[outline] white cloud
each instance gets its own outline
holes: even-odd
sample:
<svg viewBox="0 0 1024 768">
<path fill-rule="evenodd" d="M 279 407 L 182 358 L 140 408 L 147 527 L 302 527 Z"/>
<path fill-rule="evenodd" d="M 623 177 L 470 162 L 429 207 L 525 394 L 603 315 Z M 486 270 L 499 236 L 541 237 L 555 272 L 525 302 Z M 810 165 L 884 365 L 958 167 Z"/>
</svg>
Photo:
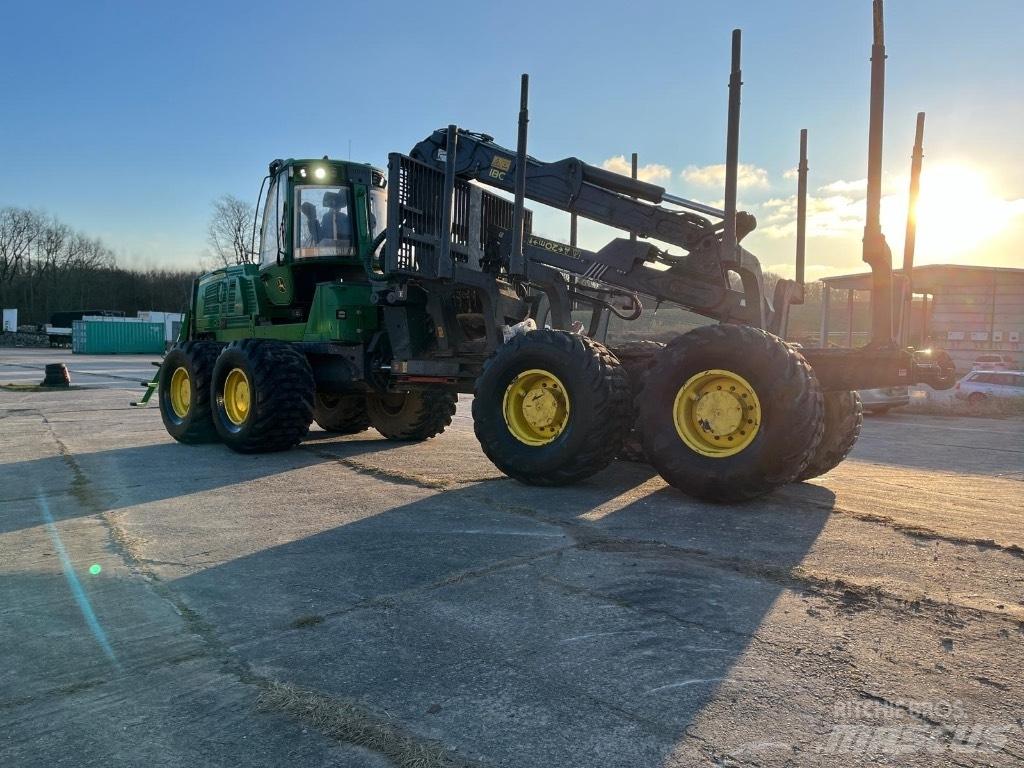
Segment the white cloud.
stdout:
<svg viewBox="0 0 1024 768">
<path fill-rule="evenodd" d="M 696 185 L 710 187 L 723 187 L 725 180 L 725 164 L 720 164 L 702 166 L 689 166 L 681 172 L 682 179 Z M 739 189 L 765 189 L 769 187 L 768 174 L 766 170 L 750 164 L 740 164 L 738 168 L 738 176 L 737 181 Z"/>
<path fill-rule="evenodd" d="M 839 238 L 855 235 L 863 230 L 865 203 L 863 197 L 834 194 L 820 197 L 809 195 L 807 203 L 807 233 L 809 237 Z M 772 198 L 760 204 L 755 211 L 759 224 L 757 231 L 770 238 L 787 238 L 795 235 L 796 225 L 796 196 L 784 198 Z"/>
<path fill-rule="evenodd" d="M 651 183 L 656 183 L 666 181 L 671 178 L 671 169 L 664 165 L 653 163 L 638 166 L 637 176 L 639 180 Z M 603 169 L 626 176 L 631 176 L 631 162 L 623 155 L 618 155 L 605 160 L 600 164 Z"/>
<path fill-rule="evenodd" d="M 859 179 L 850 181 L 842 180 L 837 180 L 818 188 L 818 191 L 831 194 L 836 193 L 861 193 L 866 191 L 867 179 Z"/>
<path fill-rule="evenodd" d="M 783 172 L 783 178 L 787 180 L 793 180 L 798 178 L 798 168 L 789 168 Z"/>
</svg>

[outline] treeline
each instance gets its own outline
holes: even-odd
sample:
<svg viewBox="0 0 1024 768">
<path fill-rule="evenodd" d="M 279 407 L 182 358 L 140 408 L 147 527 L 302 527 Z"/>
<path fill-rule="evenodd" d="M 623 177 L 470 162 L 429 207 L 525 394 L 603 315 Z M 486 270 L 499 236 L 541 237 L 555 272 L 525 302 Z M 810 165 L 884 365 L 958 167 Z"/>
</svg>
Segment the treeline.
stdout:
<svg viewBox="0 0 1024 768">
<path fill-rule="evenodd" d="M 53 216 L 15 207 L 0 208 L 0 307 L 19 309 L 19 324 L 44 325 L 54 312 L 85 309 L 121 311 L 132 317 L 138 310 L 182 311 L 187 307 L 190 287 L 197 272 L 161 269 L 136 270 L 117 266 L 114 252 L 101 240 L 76 231 Z"/>
</svg>

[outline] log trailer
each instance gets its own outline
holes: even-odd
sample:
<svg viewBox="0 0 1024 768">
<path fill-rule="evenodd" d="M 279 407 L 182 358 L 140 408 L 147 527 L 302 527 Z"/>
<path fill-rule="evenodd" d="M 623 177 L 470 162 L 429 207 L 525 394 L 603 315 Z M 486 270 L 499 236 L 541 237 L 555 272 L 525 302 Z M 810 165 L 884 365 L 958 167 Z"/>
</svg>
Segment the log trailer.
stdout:
<svg viewBox="0 0 1024 768">
<path fill-rule="evenodd" d="M 949 360 L 901 349 L 894 338 L 891 258 L 878 222 L 881 163 L 881 5 L 876 1 L 865 259 L 874 271 L 872 343 L 857 349 L 801 349 L 785 341 L 790 306 L 803 300 L 806 133 L 801 140 L 796 280 L 781 280 L 767 297 L 759 261 L 740 244 L 757 222 L 736 205 L 741 79 L 739 29 L 732 34 L 724 208 L 717 209 L 572 158 L 546 163 L 527 154 L 528 78 L 523 74 L 516 149 L 504 148 L 487 135 L 449 126 L 426 137 L 407 155 L 392 153 L 386 170 L 332 159 L 274 160 L 268 169 L 257 262 L 216 270 L 197 279 L 181 338 L 164 359 L 153 384 L 166 430 L 181 443 L 220 441 L 238 452 L 283 451 L 302 441 L 314 419 L 324 430 L 350 435 L 372 427 L 391 440 L 426 440 L 449 426 L 460 393 L 472 393 L 474 431 L 487 457 L 506 474 L 528 484 L 563 486 L 599 472 L 629 444 L 671 484 L 685 492 L 711 501 L 740 501 L 828 471 L 846 456 L 860 432 L 861 408 L 856 389 L 918 383 L 946 389 L 954 383 Z M 675 305 L 708 318 L 710 323 L 670 341 L 610 349 L 602 343 L 610 312 L 629 320 L 640 316 L 645 302 Z M 526 200 L 620 229 L 624 235 L 593 251 L 534 235 Z M 573 321 L 578 310 L 588 310 L 589 325 Z"/>
</svg>

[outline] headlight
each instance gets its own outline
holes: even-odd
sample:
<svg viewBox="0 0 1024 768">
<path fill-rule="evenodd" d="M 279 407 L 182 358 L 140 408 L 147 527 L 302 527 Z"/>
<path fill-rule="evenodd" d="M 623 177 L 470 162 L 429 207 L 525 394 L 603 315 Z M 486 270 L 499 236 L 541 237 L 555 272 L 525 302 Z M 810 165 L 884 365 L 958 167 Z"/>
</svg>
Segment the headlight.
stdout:
<svg viewBox="0 0 1024 768">
<path fill-rule="evenodd" d="M 315 179 L 321 180 L 326 177 L 326 170 L 322 167 L 317 167 L 314 172 Z"/>
</svg>

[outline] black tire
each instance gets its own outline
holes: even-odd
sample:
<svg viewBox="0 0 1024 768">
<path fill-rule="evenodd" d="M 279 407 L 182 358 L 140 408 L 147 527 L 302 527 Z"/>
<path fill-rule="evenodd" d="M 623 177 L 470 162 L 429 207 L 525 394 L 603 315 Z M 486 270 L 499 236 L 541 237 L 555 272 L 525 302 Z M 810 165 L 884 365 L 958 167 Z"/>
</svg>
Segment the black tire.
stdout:
<svg viewBox="0 0 1024 768">
<path fill-rule="evenodd" d="M 810 461 L 823 433 L 823 397 L 816 379 L 802 354 L 774 335 L 749 326 L 723 324 L 698 328 L 671 341 L 648 372 L 642 396 L 637 405 L 645 452 L 649 460 L 667 482 L 690 495 L 717 503 L 751 499 L 793 481 Z M 730 371 L 746 380 L 760 403 L 757 431 L 744 448 L 733 455 L 707 456 L 685 443 L 676 427 L 674 416 L 676 398 L 690 378 L 714 369 Z"/>
<path fill-rule="evenodd" d="M 969 395 L 967 399 L 968 404 L 975 406 L 979 405 L 984 402 L 988 398 L 985 394 L 978 392 L 974 392 Z"/>
<path fill-rule="evenodd" d="M 44 377 L 40 385 L 41 387 L 63 388 L 70 388 L 71 380 L 69 372 L 65 364 L 61 363 L 55 363 L 53 364 L 46 364 L 45 368 Z"/>
<path fill-rule="evenodd" d="M 627 375 L 631 393 L 631 402 L 636 403 L 641 394 L 647 374 L 661 351 L 667 346 L 661 342 L 643 340 L 623 343 L 609 349 L 620 362 Z M 617 458 L 638 463 L 648 463 L 643 449 L 642 436 L 635 420 L 632 428 L 625 436 Z"/>
<path fill-rule="evenodd" d="M 443 389 L 435 388 L 383 395 L 375 393 L 366 396 L 366 406 L 370 424 L 389 440 L 402 441 L 423 441 L 441 433 L 450 425 L 456 410 L 457 393 Z"/>
<path fill-rule="evenodd" d="M 516 336 L 487 359 L 475 386 L 475 396 L 472 409 L 475 433 L 485 454 L 505 474 L 527 484 L 545 486 L 565 485 L 586 478 L 603 468 L 615 457 L 632 422 L 632 412 L 627 375 L 618 361 L 604 346 L 586 337 L 558 330 L 538 330 Z M 540 369 L 554 375 L 564 386 L 569 398 L 568 414 L 560 434 L 547 444 L 531 445 L 514 436 L 502 411 L 506 392 L 518 375 L 533 369 Z"/>
<path fill-rule="evenodd" d="M 211 384 L 214 366 L 223 345 L 210 341 L 187 341 L 171 347 L 161 364 L 157 392 L 160 413 L 167 432 L 176 440 L 185 444 L 200 444 L 214 442 L 219 439 L 212 420 L 211 397 Z M 189 398 L 188 407 L 184 416 L 177 413 L 172 403 L 171 386 L 175 373 L 179 368 L 183 368 L 188 378 Z"/>
<path fill-rule="evenodd" d="M 857 391 L 824 392 L 824 428 L 822 438 L 808 464 L 796 479 L 802 481 L 817 477 L 830 471 L 846 458 L 854 446 L 861 432 L 863 423 L 863 404 Z"/>
<path fill-rule="evenodd" d="M 326 431 L 338 434 L 357 434 L 369 428 L 370 422 L 367 410 L 367 396 L 363 393 L 342 394 L 317 392 L 315 396 L 313 418 L 320 427 Z"/>
<path fill-rule="evenodd" d="M 214 366 L 212 385 L 214 426 L 223 441 L 233 450 L 243 453 L 254 453 L 287 450 L 300 442 L 307 433 L 312 420 L 315 385 L 311 368 L 305 355 L 288 343 L 261 339 L 248 339 L 234 342 L 223 349 Z M 237 424 L 229 415 L 224 392 L 226 379 L 236 368 L 244 374 L 248 382 L 249 400 L 244 419 Z"/>
</svg>

